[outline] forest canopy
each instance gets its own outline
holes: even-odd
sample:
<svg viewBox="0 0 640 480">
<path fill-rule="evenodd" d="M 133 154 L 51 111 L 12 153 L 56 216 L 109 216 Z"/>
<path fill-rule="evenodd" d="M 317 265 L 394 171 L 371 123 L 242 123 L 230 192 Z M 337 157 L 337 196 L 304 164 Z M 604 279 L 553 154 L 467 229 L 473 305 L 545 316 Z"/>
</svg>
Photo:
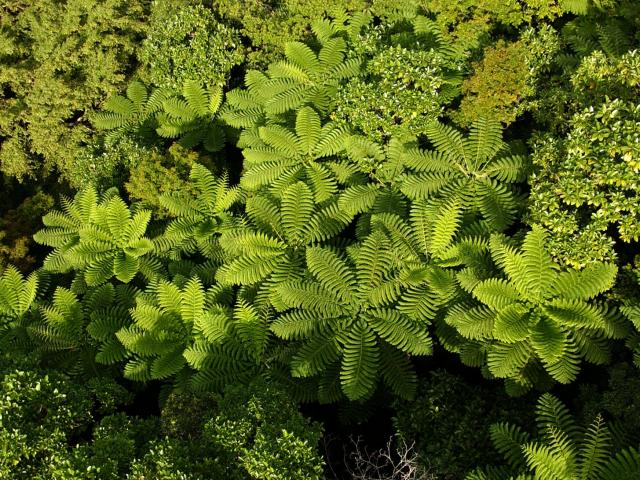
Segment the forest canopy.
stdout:
<svg viewBox="0 0 640 480">
<path fill-rule="evenodd" d="M 347 0 L 104 0 L 4 0 L 0 10 L 0 477 L 10 479 L 153 479 L 550 480 L 622 480 L 640 479 L 640 4 L 633 0 Z"/>
</svg>

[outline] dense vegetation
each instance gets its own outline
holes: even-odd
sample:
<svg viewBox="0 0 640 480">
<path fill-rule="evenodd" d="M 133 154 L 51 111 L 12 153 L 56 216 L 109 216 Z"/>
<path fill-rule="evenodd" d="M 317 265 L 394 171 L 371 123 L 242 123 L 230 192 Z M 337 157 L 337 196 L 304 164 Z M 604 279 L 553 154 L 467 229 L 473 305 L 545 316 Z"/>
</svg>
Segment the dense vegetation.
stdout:
<svg viewBox="0 0 640 480">
<path fill-rule="evenodd" d="M 4 0 L 0 14 L 0 477 L 11 479 L 311 479 L 628 480 L 640 478 L 640 6 L 635 0 L 348 0 L 106 0 Z"/>
</svg>

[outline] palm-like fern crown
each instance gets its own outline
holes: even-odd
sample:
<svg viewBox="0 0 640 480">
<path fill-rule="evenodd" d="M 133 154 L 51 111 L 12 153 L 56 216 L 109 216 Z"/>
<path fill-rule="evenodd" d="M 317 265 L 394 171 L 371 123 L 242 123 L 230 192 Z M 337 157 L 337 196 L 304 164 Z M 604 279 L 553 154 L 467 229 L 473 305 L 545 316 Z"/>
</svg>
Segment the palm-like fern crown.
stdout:
<svg viewBox="0 0 640 480">
<path fill-rule="evenodd" d="M 271 64 L 266 72 L 270 78 L 269 87 L 275 94 L 263 105 L 267 114 L 278 114 L 310 104 L 322 111 L 326 111 L 336 94 L 340 82 L 358 74 L 360 70 L 361 61 L 357 58 L 346 59 L 347 44 L 342 37 L 330 37 L 323 40 L 318 39 L 322 45 L 318 53 L 314 52 L 309 46 L 299 42 L 288 42 L 285 46 L 285 54 L 286 60 Z"/>
<path fill-rule="evenodd" d="M 236 285 L 262 285 L 262 290 L 277 304 L 274 287 L 281 283 L 298 278 L 302 275 L 303 269 L 304 251 L 307 246 L 328 240 L 338 235 L 353 218 L 339 210 L 335 197 L 321 204 L 315 203 L 312 189 L 301 181 L 287 187 L 280 198 L 274 197 L 266 193 L 255 195 L 247 200 L 246 209 L 251 225 L 230 229 L 222 234 L 220 243 L 229 257 L 228 262 L 219 269 L 217 278 L 221 283 Z"/>
<path fill-rule="evenodd" d="M 401 187 L 402 192 L 413 200 L 428 200 L 435 198 L 459 201 L 466 211 L 478 212 L 492 230 L 502 231 L 512 222 L 516 208 L 516 202 L 510 184 L 523 180 L 525 173 L 525 157 L 512 154 L 501 138 L 502 130 L 500 123 L 494 120 L 481 119 L 474 123 L 467 139 L 454 129 L 436 122 L 429 127 L 426 132 L 428 137 L 437 149 L 423 152 L 413 151 L 414 155 L 406 160 L 407 167 L 414 172 L 407 174 Z"/>
<path fill-rule="evenodd" d="M 201 253 L 210 258 L 216 258 L 218 251 L 217 235 L 232 216 L 230 211 L 235 204 L 242 202 L 243 194 L 238 187 L 229 187 L 227 175 L 217 178 L 205 167 L 196 163 L 192 168 L 190 175 L 190 179 L 196 190 L 195 194 L 180 192 L 160 196 L 160 203 L 169 213 L 177 218 L 168 225 L 162 237 L 154 239 L 156 251 L 162 250 L 167 251 L 173 249 L 182 252 L 189 252 L 193 244 Z"/>
<path fill-rule="evenodd" d="M 539 437 L 532 441 L 529 434 L 518 427 L 505 423 L 499 423 L 492 426 L 491 435 L 495 447 L 507 460 L 508 466 L 475 471 L 467 476 L 466 480 L 630 480 L 640 477 L 640 452 L 633 448 L 627 448 L 614 455 L 611 433 L 600 415 L 585 429 L 577 425 L 566 406 L 551 394 L 545 394 L 539 399 L 536 411 Z"/>
<path fill-rule="evenodd" d="M 464 235 L 462 208 L 457 202 L 435 204 L 419 201 L 412 204 L 408 219 L 404 219 L 399 215 L 391 213 L 379 213 L 371 216 L 370 224 L 373 231 L 383 232 L 390 242 L 392 254 L 396 263 L 405 272 L 398 279 L 398 287 L 402 291 L 398 306 L 399 310 L 417 320 L 433 320 L 440 309 L 457 294 L 458 288 L 453 267 L 465 266 L 464 274 L 480 269 L 486 264 L 485 256 L 488 249 L 488 239 L 478 236 Z M 405 278 L 412 280 L 406 283 Z"/>
<path fill-rule="evenodd" d="M 294 132 L 281 125 L 271 124 L 259 128 L 259 143 L 243 151 L 245 159 L 245 171 L 241 180 L 241 186 L 251 192 L 267 186 L 276 194 L 284 188 L 298 180 L 306 179 L 313 188 L 315 202 L 322 202 L 330 198 L 338 190 L 335 175 L 329 167 L 322 163 L 343 150 L 345 132 L 330 122 L 322 125 L 318 114 L 311 107 L 304 107 L 297 112 Z"/>
<path fill-rule="evenodd" d="M 142 83 L 135 81 L 128 86 L 127 97 L 116 95 L 107 100 L 104 106 L 105 111 L 94 114 L 94 125 L 100 130 L 109 130 L 105 138 L 109 141 L 114 141 L 125 135 L 133 133 L 148 140 L 153 129 L 161 138 L 178 139 L 183 146 L 190 148 L 202 144 L 207 151 L 216 152 L 223 148 L 226 139 L 224 129 L 216 117 L 224 99 L 222 89 L 217 85 L 206 90 L 196 81 L 188 81 L 184 84 L 181 96 L 164 89 L 155 89 L 150 94 Z"/>
<path fill-rule="evenodd" d="M 289 340 L 300 340 L 302 345 L 291 361 L 292 375 L 300 377 L 334 373 L 333 365 L 340 364 L 339 373 L 343 392 L 350 400 L 364 399 L 373 392 L 379 370 L 387 384 L 398 394 L 409 397 L 413 394 L 415 375 L 404 353 L 419 355 L 430 354 L 432 347 L 425 322 L 416 321 L 394 307 L 401 294 L 401 284 L 411 283 L 410 279 L 396 268 L 390 242 L 381 232 L 369 236 L 351 255 L 350 261 L 329 248 L 311 247 L 306 250 L 306 266 L 313 277 L 282 284 L 278 289 L 281 298 L 288 310 L 274 321 L 271 328 L 280 337 Z"/>
<path fill-rule="evenodd" d="M 471 285 L 472 295 L 483 305 L 474 307 L 463 305 L 451 309 L 446 320 L 466 338 L 486 343 L 488 368 L 495 377 L 511 379 L 525 388 L 532 383 L 526 372 L 531 363 L 540 362 L 551 377 L 562 383 L 570 383 L 578 374 L 580 357 L 594 363 L 605 363 L 609 360 L 606 338 L 619 338 L 624 335 L 623 325 L 603 307 L 588 301 L 612 287 L 618 268 L 612 264 L 595 264 L 581 271 L 572 270 L 560 272 L 545 249 L 546 236 L 542 228 L 536 227 L 525 237 L 521 253 L 517 251 L 498 236 L 491 237 L 491 250 L 495 261 L 505 274 L 505 278 L 490 278 Z"/>
<path fill-rule="evenodd" d="M 138 296 L 136 306 L 131 309 L 132 324 L 122 328 L 115 334 L 126 350 L 129 360 L 125 368 L 125 376 L 136 380 L 163 379 L 175 376 L 178 382 L 190 377 L 190 387 L 200 389 L 220 386 L 239 375 L 245 375 L 253 370 L 264 352 L 268 338 L 268 330 L 264 321 L 251 306 L 241 301 L 233 309 L 221 303 L 221 289 L 214 287 L 206 292 L 200 279 L 194 277 L 180 287 L 163 279 L 151 285 L 147 293 Z M 199 372 L 191 376 L 189 367 Z"/>
<path fill-rule="evenodd" d="M 94 375 L 96 371 L 95 363 L 112 364 L 125 358 L 124 348 L 116 338 L 115 333 L 130 321 L 127 310 L 132 306 L 138 290 L 128 285 L 119 285 L 105 284 L 100 286 L 88 288 L 79 299 L 80 292 L 58 286 L 53 294 L 52 303 L 40 303 L 40 315 L 29 322 L 26 329 L 34 344 L 32 350 L 47 356 L 49 361 L 64 366 L 66 370 L 78 374 Z"/>
<path fill-rule="evenodd" d="M 246 89 L 237 89 L 229 93 L 223 118 L 231 125 L 238 128 L 248 128 L 270 122 L 281 122 L 285 113 L 301 109 L 305 106 L 312 106 L 320 112 L 326 112 L 334 97 L 341 82 L 360 73 L 361 60 L 357 58 L 346 58 L 347 42 L 339 35 L 343 32 L 336 23 L 320 23 L 316 29 L 317 39 L 321 46 L 318 52 L 302 42 L 289 42 L 285 44 L 285 59 L 271 64 L 266 73 L 250 71 L 246 74 L 245 81 Z"/>
<path fill-rule="evenodd" d="M 134 133 L 143 138 L 148 138 L 155 127 L 155 115 L 162 110 L 163 102 L 172 96 L 168 89 L 156 89 L 150 95 L 144 84 L 134 80 L 127 88 L 126 96 L 116 95 L 109 98 L 103 106 L 103 111 L 93 114 L 93 124 L 99 130 L 107 130 L 106 139 L 113 142 L 127 134 Z"/>
<path fill-rule="evenodd" d="M 141 257 L 152 250 L 153 244 L 148 238 L 144 237 L 151 214 L 146 210 L 140 210 L 133 214 L 123 200 L 112 192 L 100 199 L 94 188 L 90 187 L 78 193 L 73 201 L 63 200 L 63 211 L 52 211 L 43 218 L 43 222 L 46 227 L 35 234 L 34 238 L 37 242 L 55 248 L 45 259 L 44 268 L 49 271 L 64 272 L 73 269 L 82 271 L 88 285 L 97 285 L 105 282 L 114 276 L 122 282 L 129 282 L 141 268 Z"/>
<path fill-rule="evenodd" d="M 156 131 L 158 135 L 164 138 L 178 139 L 184 147 L 189 148 L 202 144 L 207 151 L 212 152 L 220 151 L 224 146 L 226 139 L 225 132 L 217 117 L 223 101 L 223 92 L 221 87 L 215 86 L 206 89 L 196 81 L 186 81 L 183 87 L 182 98 L 174 97 L 166 99 L 162 104 L 164 110 L 155 117 L 158 124 Z"/>
</svg>

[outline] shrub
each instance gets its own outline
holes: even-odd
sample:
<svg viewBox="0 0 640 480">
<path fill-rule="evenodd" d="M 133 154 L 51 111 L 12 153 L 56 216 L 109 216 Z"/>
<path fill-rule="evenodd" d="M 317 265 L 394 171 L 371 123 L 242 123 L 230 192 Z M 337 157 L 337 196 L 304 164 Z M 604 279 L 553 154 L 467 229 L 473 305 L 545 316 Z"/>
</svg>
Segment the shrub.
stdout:
<svg viewBox="0 0 640 480">
<path fill-rule="evenodd" d="M 463 97 L 459 111 L 450 115 L 464 125 L 483 117 L 494 118 L 507 125 L 511 123 L 525 111 L 537 110 L 536 96 L 542 74 L 549 74 L 551 64 L 559 49 L 558 37 L 554 30 L 542 27 L 538 32 L 531 29 L 526 30 L 516 42 L 506 42 L 502 40 L 484 50 L 482 60 L 474 64 L 474 72 L 462 84 Z"/>
<path fill-rule="evenodd" d="M 622 242 L 637 241 L 640 237 L 640 215 L 637 178 L 640 171 L 640 107 L 635 103 L 612 98 L 608 103 L 586 108 L 571 119 L 569 132 L 566 138 L 556 138 L 549 135 L 539 137 L 534 145 L 533 161 L 537 169 L 531 180 L 532 189 L 529 210 L 529 221 L 540 223 L 553 234 L 549 246 L 552 254 L 562 262 L 580 268 L 595 262 L 605 260 L 610 261 L 616 258 L 614 249 L 615 241 L 608 233 L 612 224 Z"/>
<path fill-rule="evenodd" d="M 145 207 L 151 209 L 157 217 L 166 216 L 166 212 L 162 209 L 160 199 L 162 195 L 178 192 L 188 192 L 192 190 L 192 186 L 189 181 L 189 174 L 193 165 L 207 158 L 203 158 L 197 153 L 186 149 L 175 143 L 164 153 L 155 149 L 145 149 L 137 147 L 132 148 L 138 155 L 138 159 L 133 162 L 129 153 L 127 152 L 128 159 L 131 163 L 129 169 L 129 178 L 125 184 L 125 188 L 131 200 L 138 202 Z"/>
<path fill-rule="evenodd" d="M 148 13 L 146 2 L 115 0 L 70 0 L 63 2 L 47 0 L 38 0 L 25 5 L 21 2 L 10 2 L 0 9 L 3 48 L 0 52 L 0 119 L 0 134 L 3 138 L 0 148 L 0 171 L 20 179 L 45 176 L 56 169 L 73 185 L 80 185 L 73 167 L 74 159 L 83 145 L 91 140 L 92 134 L 85 117 L 104 97 L 118 90 L 133 70 L 135 47 L 145 34 L 144 20 Z"/>
<path fill-rule="evenodd" d="M 452 78 L 448 78 L 453 61 L 444 54 L 431 50 L 408 49 L 399 45 L 380 46 L 368 63 L 363 77 L 348 82 L 339 92 L 332 115 L 341 124 L 348 125 L 372 139 L 379 141 L 388 141 L 391 137 L 416 136 L 423 133 L 427 125 L 439 116 L 451 95 L 449 88 L 456 83 Z"/>
<path fill-rule="evenodd" d="M 252 478 L 258 478 L 268 480 L 312 480 L 322 478 L 323 461 L 317 454 L 316 447 L 322 435 L 322 426 L 317 423 L 309 423 L 297 410 L 296 405 L 281 388 L 263 381 L 251 383 L 248 387 L 236 386 L 229 387 L 219 405 L 219 414 L 212 420 L 206 423 L 204 429 L 205 435 L 216 445 L 225 449 L 231 457 L 232 464 L 238 462 Z"/>
<path fill-rule="evenodd" d="M 4 373 L 0 386 L 0 448 L 3 453 L 0 457 L 0 475 L 11 480 L 34 478 L 39 479 L 117 479 L 135 455 L 136 447 L 144 436 L 152 434 L 152 423 L 133 421 L 122 415 L 114 414 L 116 406 L 129 400 L 126 390 L 107 379 L 94 379 L 84 385 L 77 384 L 65 375 L 52 371 L 35 370 L 28 366 L 5 363 L 3 367 Z M 96 421 L 96 417 L 106 415 L 93 430 L 93 440 L 89 444 L 82 440 Z"/>
<path fill-rule="evenodd" d="M 419 382 L 415 401 L 396 401 L 394 405 L 396 411 L 393 420 L 395 429 L 404 445 L 413 445 L 419 463 L 430 471 L 434 477 L 445 480 L 459 478 L 479 463 L 499 460 L 500 456 L 479 446 L 487 445 L 490 441 L 489 426 L 502 418 L 510 418 L 525 421 L 533 420 L 525 398 L 514 400 L 493 386 L 474 385 L 462 377 L 438 369 Z"/>
<path fill-rule="evenodd" d="M 54 206 L 54 199 L 48 194 L 38 190 L 31 196 L 27 197 L 14 209 L 8 209 L 0 219 L 0 269 L 9 263 L 18 266 L 24 271 L 28 270 L 34 266 L 36 259 L 31 252 L 33 244 L 31 237 L 36 230 L 41 227 L 41 218 L 43 214 Z"/>
<path fill-rule="evenodd" d="M 217 20 L 213 12 L 201 5 L 169 2 L 157 2 L 149 21 L 149 33 L 136 54 L 143 65 L 141 76 L 144 81 L 157 87 L 167 87 L 174 90 L 180 89 L 185 82 L 191 80 L 207 86 L 222 86 L 227 83 L 231 70 L 244 61 L 244 50 L 238 33 L 235 29 Z"/>
<path fill-rule="evenodd" d="M 236 480 L 251 478 L 269 480 L 310 480 L 322 478 L 323 462 L 315 450 L 323 431 L 319 424 L 309 422 L 297 411 L 297 407 L 279 386 L 258 380 L 248 385 L 229 386 L 222 396 L 171 395 L 162 411 L 163 432 L 167 437 L 152 441 L 143 458 L 135 461 L 127 478 L 135 479 L 152 478 L 167 480 L 222 478 Z"/>
</svg>

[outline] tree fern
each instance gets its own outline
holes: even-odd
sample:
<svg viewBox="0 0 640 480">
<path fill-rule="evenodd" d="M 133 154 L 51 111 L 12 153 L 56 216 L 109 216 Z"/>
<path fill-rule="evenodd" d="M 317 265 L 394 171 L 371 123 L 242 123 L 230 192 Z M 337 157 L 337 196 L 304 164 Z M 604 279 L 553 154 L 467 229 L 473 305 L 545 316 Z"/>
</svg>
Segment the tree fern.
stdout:
<svg viewBox="0 0 640 480">
<path fill-rule="evenodd" d="M 63 201 L 63 212 L 54 211 L 42 217 L 45 227 L 34 235 L 35 242 L 54 247 L 54 251 L 47 256 L 44 263 L 44 269 L 55 272 L 65 272 L 71 269 L 81 271 L 88 285 L 98 285 L 114 277 L 123 282 L 129 282 L 140 270 L 142 257 L 153 249 L 152 241 L 144 236 L 152 214 L 145 210 L 139 210 L 133 214 L 123 200 L 112 192 L 100 198 L 93 187 L 88 187 L 77 194 L 73 201 Z"/>
<path fill-rule="evenodd" d="M 171 96 L 170 90 L 162 89 L 157 89 L 150 93 L 142 82 L 132 81 L 127 88 L 126 97 L 116 95 L 109 98 L 102 107 L 104 111 L 93 114 L 93 124 L 99 130 L 104 130 L 108 132 L 106 136 L 108 141 L 115 141 L 124 135 L 131 134 L 137 135 L 143 138 L 149 138 L 155 127 L 155 115 L 161 111 L 163 102 Z"/>
<path fill-rule="evenodd" d="M 223 90 L 218 86 L 206 89 L 196 81 L 188 81 L 183 85 L 182 98 L 176 97 L 168 98 L 162 102 L 163 110 L 155 116 L 158 124 L 156 131 L 158 135 L 164 138 L 177 138 L 181 144 L 187 148 L 191 148 L 201 144 L 208 152 L 217 152 L 223 148 L 226 140 L 226 135 L 223 126 L 217 117 L 223 101 Z"/>
<path fill-rule="evenodd" d="M 249 71 L 245 78 L 246 89 L 232 91 L 229 95 L 229 107 L 225 109 L 224 118 L 230 125 L 247 128 L 263 124 L 268 120 L 281 120 L 283 114 L 301 109 L 306 106 L 311 106 L 321 112 L 326 112 L 341 82 L 360 73 L 361 61 L 357 58 L 346 58 L 347 44 L 343 38 L 329 28 L 320 27 L 316 31 L 321 34 L 317 37 L 321 47 L 317 52 L 302 42 L 287 42 L 284 49 L 285 59 L 271 64 L 265 73 Z"/>
<path fill-rule="evenodd" d="M 125 369 L 125 376 L 134 380 L 169 379 L 186 374 L 190 376 L 190 384 L 195 389 L 219 388 L 236 375 L 238 371 L 247 371 L 255 369 L 265 349 L 268 336 L 267 324 L 250 305 L 240 302 L 234 308 L 215 302 L 217 298 L 215 290 L 205 291 L 201 280 L 194 276 L 181 287 L 164 279 L 151 284 L 147 292 L 138 296 L 136 306 L 130 310 L 132 322 L 115 333 L 124 348 L 129 359 Z"/>
<path fill-rule="evenodd" d="M 156 251 L 163 252 L 188 250 L 188 245 L 194 241 L 201 253 L 210 258 L 215 259 L 219 248 L 216 234 L 220 233 L 223 226 L 232 216 L 231 210 L 233 206 L 243 200 L 243 195 L 238 187 L 229 187 L 227 176 L 216 178 L 207 168 L 199 164 L 195 164 L 192 168 L 190 175 L 190 179 L 195 188 L 195 192 L 191 194 L 180 192 L 160 196 L 160 203 L 170 214 L 176 218 L 169 223 L 162 236 L 154 239 Z"/>
<path fill-rule="evenodd" d="M 381 371 L 383 378 L 396 393 L 408 397 L 412 395 L 415 380 L 408 364 L 399 356 L 382 349 L 388 349 L 390 345 L 401 352 L 418 355 L 431 353 L 431 342 L 425 326 L 394 308 L 402 283 L 395 268 L 389 241 L 379 232 L 371 235 L 357 250 L 352 260 L 346 260 L 331 249 L 320 247 L 307 248 L 306 264 L 313 277 L 283 284 L 277 289 L 288 310 L 275 319 L 271 328 L 279 337 L 300 340 L 301 346 L 292 363 L 293 372 L 299 376 L 315 375 L 326 370 L 333 363 L 340 361 L 340 381 L 344 395 L 353 400 L 367 398 L 373 391 Z M 317 349 L 325 349 L 320 355 Z"/>
<path fill-rule="evenodd" d="M 281 283 L 301 278 L 303 271 L 305 250 L 307 246 L 333 238 L 341 232 L 351 219 L 337 208 L 336 199 L 320 204 L 315 204 L 312 190 L 304 183 L 298 182 L 287 187 L 279 198 L 263 193 L 247 199 L 246 209 L 250 224 L 228 229 L 221 236 L 220 243 L 229 259 L 221 268 L 217 277 L 221 283 L 237 285 L 259 285 L 258 301 L 262 301 L 268 298 L 277 308 L 281 307 L 275 288 Z"/>
<path fill-rule="evenodd" d="M 448 312 L 447 322 L 452 325 L 465 337 L 486 342 L 488 346 L 487 365 L 496 377 L 517 379 L 531 362 L 539 362 L 554 379 L 563 383 L 571 382 L 578 373 L 580 357 L 593 361 L 604 357 L 590 350 L 599 348 L 599 338 L 620 336 L 620 330 L 612 326 L 618 321 L 602 307 L 588 301 L 612 287 L 618 268 L 609 264 L 597 264 L 580 271 L 560 272 L 545 249 L 546 237 L 542 229 L 535 227 L 525 238 L 521 252 L 516 250 L 495 234 L 491 241 L 491 249 L 495 262 L 505 274 L 505 278 L 491 278 L 477 282 L 473 287 L 472 294 L 482 307 L 465 307 Z"/>
<path fill-rule="evenodd" d="M 512 154 L 507 146 L 502 140 L 502 130 L 499 122 L 482 118 L 472 125 L 469 136 L 465 138 L 461 133 L 451 127 L 438 123 L 433 123 L 426 131 L 428 137 L 436 149 L 427 151 L 412 150 L 410 158 L 404 161 L 411 172 L 407 173 L 400 187 L 403 193 L 413 200 L 431 200 L 436 198 L 460 203 L 466 212 L 473 213 L 485 221 L 490 230 L 502 231 L 513 221 L 516 210 L 516 198 L 511 184 L 523 180 L 526 170 L 526 161 L 523 156 Z"/>
<path fill-rule="evenodd" d="M 627 448 L 617 453 L 613 451 L 610 431 L 599 414 L 586 429 L 578 428 L 565 406 L 556 398 L 549 394 L 544 394 L 539 400 L 536 412 L 540 435 L 533 440 L 529 440 L 530 436 L 517 427 L 506 424 L 497 424 L 492 427 L 491 435 L 495 448 L 503 454 L 510 464 L 508 468 L 488 468 L 474 471 L 467 476 L 467 480 L 481 479 L 485 480 L 524 479 L 529 478 L 533 480 L 608 480 L 637 478 L 640 473 L 640 453 L 633 448 Z"/>
<path fill-rule="evenodd" d="M 461 207 L 456 204 L 444 204 L 436 205 L 423 202 L 413 202 L 408 220 L 403 220 L 400 216 L 392 214 L 374 214 L 371 218 L 371 226 L 374 231 L 384 232 L 392 247 L 391 253 L 403 272 L 401 276 L 408 283 L 399 296 L 398 310 L 416 320 L 428 323 L 434 319 L 438 311 L 450 300 L 457 295 L 458 289 L 453 271 L 447 268 L 473 262 L 473 252 L 463 255 L 460 251 L 462 244 L 456 245 L 457 237 L 456 232 L 460 226 Z"/>
<path fill-rule="evenodd" d="M 39 354 L 50 363 L 64 362 L 59 367 L 81 375 L 95 375 L 97 371 L 96 362 L 102 364 L 112 364 L 125 359 L 125 351 L 116 339 L 116 332 L 130 322 L 127 310 L 134 301 L 137 291 L 129 286 L 121 285 L 115 287 L 111 284 L 105 284 L 98 287 L 91 287 L 81 295 L 63 287 L 57 287 L 50 302 L 43 302 L 39 305 L 40 314 L 31 319 L 26 328 L 32 341 L 31 350 Z"/>
<path fill-rule="evenodd" d="M 224 145 L 226 137 L 224 128 L 218 120 L 218 114 L 223 102 L 223 91 L 217 86 L 206 89 L 196 81 L 186 81 L 183 86 L 181 95 L 177 95 L 166 89 L 156 89 L 149 93 L 144 85 L 136 80 L 129 85 L 126 98 L 118 95 L 112 97 L 102 106 L 105 111 L 94 114 L 93 122 L 97 129 L 107 131 L 106 139 L 112 142 L 125 135 L 135 135 L 147 141 L 153 140 L 153 131 L 162 138 L 177 139 L 184 146 L 189 148 L 202 144 L 207 151 L 214 152 L 221 150 Z"/>
<path fill-rule="evenodd" d="M 322 125 L 318 114 L 309 107 L 304 107 L 297 112 L 294 132 L 280 125 L 270 124 L 259 128 L 260 144 L 244 150 L 245 170 L 240 183 L 247 190 L 254 191 L 267 186 L 275 193 L 294 182 L 305 179 L 313 188 L 315 201 L 320 202 L 325 201 L 337 192 L 337 182 L 331 170 L 324 163 L 342 150 L 345 133 L 330 122 Z"/>
</svg>

